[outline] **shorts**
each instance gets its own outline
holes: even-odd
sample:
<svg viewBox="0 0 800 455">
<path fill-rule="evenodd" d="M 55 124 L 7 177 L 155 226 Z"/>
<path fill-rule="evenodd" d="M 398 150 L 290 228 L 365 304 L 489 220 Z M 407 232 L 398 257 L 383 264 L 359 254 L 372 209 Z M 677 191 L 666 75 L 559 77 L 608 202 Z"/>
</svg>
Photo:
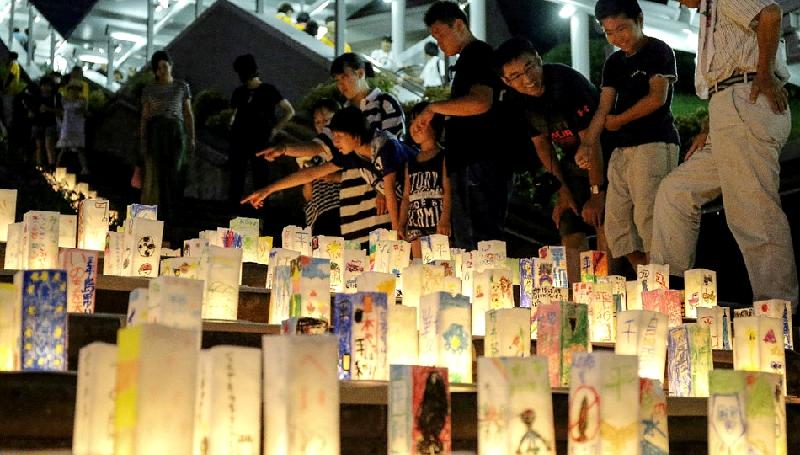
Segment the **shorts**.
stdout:
<svg viewBox="0 0 800 455">
<path fill-rule="evenodd" d="M 51 139 L 54 141 L 58 139 L 58 130 L 56 125 L 32 125 L 32 137 L 37 140 Z"/>
</svg>

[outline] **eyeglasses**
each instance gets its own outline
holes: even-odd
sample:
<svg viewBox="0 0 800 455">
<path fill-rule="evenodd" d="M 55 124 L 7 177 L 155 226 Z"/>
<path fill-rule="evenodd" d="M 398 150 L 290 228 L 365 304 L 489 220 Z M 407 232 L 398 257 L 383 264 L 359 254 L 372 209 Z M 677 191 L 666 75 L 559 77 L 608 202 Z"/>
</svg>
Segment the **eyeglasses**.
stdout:
<svg viewBox="0 0 800 455">
<path fill-rule="evenodd" d="M 514 73 L 507 76 L 501 77 L 506 84 L 510 85 L 517 81 L 524 75 L 531 75 L 534 71 L 540 67 L 542 62 L 541 57 L 537 56 L 525 63 L 522 72 Z"/>
</svg>

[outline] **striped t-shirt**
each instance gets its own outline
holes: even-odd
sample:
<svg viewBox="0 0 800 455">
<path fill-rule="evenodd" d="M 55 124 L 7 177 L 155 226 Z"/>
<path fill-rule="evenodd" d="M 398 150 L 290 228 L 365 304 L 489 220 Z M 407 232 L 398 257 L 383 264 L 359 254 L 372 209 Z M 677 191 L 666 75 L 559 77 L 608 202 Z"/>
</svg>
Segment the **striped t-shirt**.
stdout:
<svg viewBox="0 0 800 455">
<path fill-rule="evenodd" d="M 150 107 L 150 116 L 154 118 L 158 116 L 183 120 L 183 108 L 185 100 L 191 100 L 191 93 L 187 82 L 176 80 L 169 84 L 154 83 L 145 87 L 142 93 L 142 104 L 148 103 Z"/>
</svg>

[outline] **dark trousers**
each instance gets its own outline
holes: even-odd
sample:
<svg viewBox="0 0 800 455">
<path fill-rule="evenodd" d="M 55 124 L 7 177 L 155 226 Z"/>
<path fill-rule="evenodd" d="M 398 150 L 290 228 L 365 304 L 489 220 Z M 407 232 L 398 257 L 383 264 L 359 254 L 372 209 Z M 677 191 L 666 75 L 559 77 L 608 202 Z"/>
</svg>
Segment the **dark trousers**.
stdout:
<svg viewBox="0 0 800 455">
<path fill-rule="evenodd" d="M 245 195 L 243 194 L 246 177 L 246 172 L 249 165 L 252 170 L 253 191 L 262 188 L 270 182 L 270 165 L 265 159 L 255 156 L 256 153 L 268 147 L 267 145 L 261 146 L 245 145 L 234 145 L 231 149 L 229 157 L 230 176 L 229 193 L 229 201 L 233 204 L 238 205 L 240 201 Z"/>
<path fill-rule="evenodd" d="M 451 246 L 469 251 L 476 249 L 477 242 L 487 240 L 503 240 L 504 227 L 511 181 L 509 173 L 502 164 L 489 161 L 482 161 L 454 171 L 450 173 L 452 210 L 451 219 L 452 233 Z"/>
</svg>

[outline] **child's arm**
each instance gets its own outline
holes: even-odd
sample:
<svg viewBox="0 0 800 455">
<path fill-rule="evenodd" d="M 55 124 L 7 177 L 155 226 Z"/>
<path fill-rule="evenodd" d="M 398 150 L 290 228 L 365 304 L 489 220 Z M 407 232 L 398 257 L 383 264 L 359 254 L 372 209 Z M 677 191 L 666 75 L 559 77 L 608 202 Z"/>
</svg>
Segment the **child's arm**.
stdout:
<svg viewBox="0 0 800 455">
<path fill-rule="evenodd" d="M 319 143 L 312 141 L 300 144 L 281 145 L 268 148 L 256 153 L 256 156 L 261 157 L 269 161 L 273 161 L 281 156 L 287 156 L 296 158 L 309 157 L 313 157 L 325 152 L 324 148 Z"/>
<path fill-rule="evenodd" d="M 447 172 L 446 163 L 447 161 L 443 160 L 442 173 L 443 199 L 443 205 L 440 219 L 437 225 L 437 234 L 445 235 L 449 237 L 451 233 L 451 183 Z"/>
<path fill-rule="evenodd" d="M 623 126 L 629 123 L 652 113 L 665 104 L 668 96 L 670 80 L 666 77 L 661 75 L 654 75 L 649 80 L 649 89 L 648 94 L 643 97 L 627 110 L 617 115 L 609 115 L 606 117 L 605 126 L 609 131 L 617 131 Z"/>
<path fill-rule="evenodd" d="M 552 219 L 556 226 L 559 227 L 561 215 L 565 209 L 571 209 L 576 215 L 580 213 L 569 188 L 566 184 L 559 162 L 554 153 L 548 134 L 542 134 L 532 138 L 537 154 L 545 169 L 557 179 L 561 183 L 553 210 L 552 215 Z"/>
<path fill-rule="evenodd" d="M 610 112 L 614 105 L 616 97 L 616 90 L 611 87 L 603 87 L 600 96 L 598 107 L 588 127 L 584 130 L 581 136 L 581 143 L 575 157 L 575 161 L 581 169 L 589 169 L 597 159 L 594 155 L 596 151 L 599 151 L 599 139 L 600 135 L 605 128 L 606 120 Z"/>
<path fill-rule="evenodd" d="M 408 166 L 406 164 L 405 179 L 404 177 L 405 182 L 403 188 L 403 197 L 400 208 L 399 215 L 399 228 L 398 232 L 405 232 L 408 221 L 408 213 L 410 202 L 410 179 Z"/>
<path fill-rule="evenodd" d="M 395 188 L 396 176 L 396 172 L 390 172 L 383 176 L 384 194 L 386 203 L 386 207 L 390 216 L 392 226 L 392 230 L 398 231 L 398 235 L 403 236 L 400 230 L 399 215 L 399 206 Z"/>
<path fill-rule="evenodd" d="M 303 169 L 288 175 L 258 190 L 241 200 L 241 204 L 249 203 L 256 208 L 263 206 L 263 201 L 272 194 L 287 189 L 307 183 L 330 174 L 341 169 L 330 161 L 319 166 Z"/>
</svg>

